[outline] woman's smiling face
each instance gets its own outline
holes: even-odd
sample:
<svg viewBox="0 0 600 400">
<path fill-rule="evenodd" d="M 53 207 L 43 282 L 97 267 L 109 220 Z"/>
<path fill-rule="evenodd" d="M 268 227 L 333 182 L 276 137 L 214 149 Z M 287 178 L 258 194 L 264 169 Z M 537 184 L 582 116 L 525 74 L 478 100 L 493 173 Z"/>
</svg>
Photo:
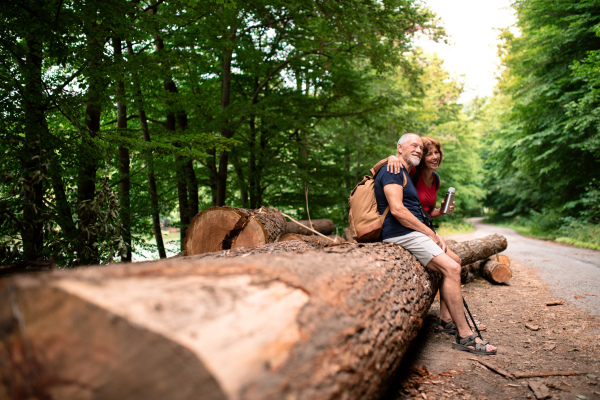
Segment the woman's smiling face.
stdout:
<svg viewBox="0 0 600 400">
<path fill-rule="evenodd" d="M 429 145 L 428 150 L 428 152 L 424 159 L 425 163 L 425 167 L 434 171 L 437 170 L 440 164 L 441 158 L 441 154 L 440 152 L 435 145 Z"/>
</svg>

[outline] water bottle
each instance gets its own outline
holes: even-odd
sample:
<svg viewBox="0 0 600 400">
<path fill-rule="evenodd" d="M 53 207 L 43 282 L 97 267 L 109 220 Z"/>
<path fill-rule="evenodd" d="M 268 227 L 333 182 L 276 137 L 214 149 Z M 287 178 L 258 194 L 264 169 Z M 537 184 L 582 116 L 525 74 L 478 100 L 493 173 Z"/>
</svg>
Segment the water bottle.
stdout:
<svg viewBox="0 0 600 400">
<path fill-rule="evenodd" d="M 450 207 L 454 201 L 455 197 L 455 188 L 451 187 L 450 187 L 447 192 L 444 199 L 444 205 L 440 212 L 443 214 L 447 214 L 449 211 Z"/>
</svg>

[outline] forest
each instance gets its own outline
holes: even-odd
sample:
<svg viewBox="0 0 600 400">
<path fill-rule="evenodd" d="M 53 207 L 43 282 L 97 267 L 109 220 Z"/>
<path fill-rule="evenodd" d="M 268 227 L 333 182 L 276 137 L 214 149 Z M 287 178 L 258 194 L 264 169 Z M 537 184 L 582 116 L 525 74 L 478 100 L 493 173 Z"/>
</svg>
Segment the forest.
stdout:
<svg viewBox="0 0 600 400">
<path fill-rule="evenodd" d="M 210 206 L 275 207 L 296 218 L 331 218 L 340 229 L 347 225 L 348 194 L 374 163 L 394 153 L 399 135 L 409 131 L 438 138 L 444 147 L 444 163 L 440 166 L 441 192 L 455 186 L 457 211 L 445 223 L 459 223 L 465 217 L 485 215 L 500 223 L 517 224 L 537 234 L 598 247 L 600 213 L 600 0 L 551 1 L 523 0 L 513 2 L 519 26 L 500 32 L 498 83 L 494 95 L 459 104 L 465 82 L 445 70 L 443 61 L 415 46 L 416 34 L 445 41 L 444 26 L 424 2 L 413 0 L 130 0 L 8 0 L 0 9 L 0 77 L 0 135 L 2 158 L 0 165 L 0 265 L 51 260 L 62 267 L 132 260 L 132 254 L 143 250 L 154 258 L 166 258 L 165 228 L 179 228 L 178 247 L 192 218 Z"/>
</svg>

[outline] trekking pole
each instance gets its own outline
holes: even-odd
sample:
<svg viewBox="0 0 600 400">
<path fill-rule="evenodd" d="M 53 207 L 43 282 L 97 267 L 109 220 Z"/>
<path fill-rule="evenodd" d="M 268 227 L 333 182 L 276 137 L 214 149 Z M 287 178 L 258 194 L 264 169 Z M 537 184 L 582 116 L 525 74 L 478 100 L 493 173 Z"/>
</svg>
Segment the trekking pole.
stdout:
<svg viewBox="0 0 600 400">
<path fill-rule="evenodd" d="M 465 300 L 463 296 L 463 302 L 464 306 L 468 313 L 472 321 L 476 331 L 480 339 L 483 340 L 481 333 L 478 328 Z M 467 324 L 469 324 L 468 318 L 467 318 L 465 314 L 466 321 L 467 319 Z"/>
</svg>

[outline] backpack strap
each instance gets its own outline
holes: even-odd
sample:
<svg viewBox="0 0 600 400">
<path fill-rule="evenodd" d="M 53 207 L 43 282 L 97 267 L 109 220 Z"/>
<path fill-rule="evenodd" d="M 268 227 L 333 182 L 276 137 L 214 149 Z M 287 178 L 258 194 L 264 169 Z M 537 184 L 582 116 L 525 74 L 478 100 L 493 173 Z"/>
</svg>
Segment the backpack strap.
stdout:
<svg viewBox="0 0 600 400">
<path fill-rule="evenodd" d="M 434 178 L 436 191 L 438 191 L 440 187 L 440 178 L 437 172 L 433 171 Z"/>
<path fill-rule="evenodd" d="M 438 191 L 440 187 L 440 178 L 437 172 L 433 171 L 434 183 L 435 190 Z M 415 173 L 412 178 L 412 181 L 416 188 L 419 179 L 420 173 L 420 168 L 415 168 Z"/>
</svg>

